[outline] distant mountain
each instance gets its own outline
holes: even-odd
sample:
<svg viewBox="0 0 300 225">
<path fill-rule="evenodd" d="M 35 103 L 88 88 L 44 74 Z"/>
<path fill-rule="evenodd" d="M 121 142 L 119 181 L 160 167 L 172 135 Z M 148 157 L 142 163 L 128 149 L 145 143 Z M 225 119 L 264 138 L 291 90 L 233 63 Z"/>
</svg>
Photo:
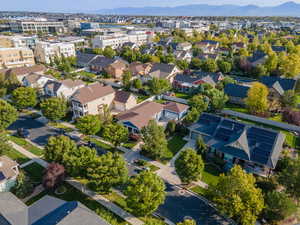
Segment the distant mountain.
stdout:
<svg viewBox="0 0 300 225">
<path fill-rule="evenodd" d="M 143 15 L 166 16 L 291 16 L 300 17 L 300 4 L 293 2 L 288 2 L 277 6 L 267 7 L 261 7 L 254 5 L 239 6 L 237 5 L 212 5 L 204 4 L 190 5 L 186 5 L 174 7 L 150 7 L 136 8 L 132 7 L 126 8 L 104 9 L 94 11 L 94 13 L 110 15 Z"/>
</svg>

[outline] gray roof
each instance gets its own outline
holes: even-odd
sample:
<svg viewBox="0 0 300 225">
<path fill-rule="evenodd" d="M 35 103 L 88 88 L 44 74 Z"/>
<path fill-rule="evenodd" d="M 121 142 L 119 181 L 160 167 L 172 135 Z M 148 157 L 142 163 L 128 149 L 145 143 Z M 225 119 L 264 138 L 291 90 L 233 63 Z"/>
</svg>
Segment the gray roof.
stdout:
<svg viewBox="0 0 300 225">
<path fill-rule="evenodd" d="M 260 82 L 267 86 L 269 88 L 273 88 L 275 83 L 278 82 L 283 90 L 285 91 L 290 90 L 294 90 L 294 89 L 296 85 L 296 80 L 287 78 L 283 78 L 270 76 L 263 76 L 260 78 Z M 277 83 L 276 85 L 278 85 Z"/>
<path fill-rule="evenodd" d="M 224 89 L 224 93 L 230 97 L 236 97 L 241 98 L 243 99 L 247 97 L 248 90 L 251 89 L 247 86 L 245 86 L 237 84 L 230 84 L 232 83 L 225 85 Z"/>
<path fill-rule="evenodd" d="M 281 151 L 285 136 L 280 132 L 251 125 L 242 123 L 237 121 L 211 114 L 207 113 L 202 113 L 197 123 L 191 126 L 189 129 L 202 135 L 206 144 L 222 152 L 244 160 L 250 161 L 271 168 L 275 168 Z"/>
<path fill-rule="evenodd" d="M 152 76 L 150 77 L 165 78 L 172 73 L 172 72 L 176 66 L 176 65 L 171 64 L 155 63 L 152 67 L 149 73 Z"/>
<path fill-rule="evenodd" d="M 80 203 L 78 202 L 67 202 L 47 195 L 30 206 L 28 207 L 11 193 L 9 191 L 4 193 L 0 193 L 0 224 L 3 225 L 86 225 L 109 225 L 109 224 L 92 211 Z"/>
<path fill-rule="evenodd" d="M 77 52 L 76 56 L 77 60 L 77 64 L 80 65 L 88 65 L 93 59 L 97 57 L 97 55 L 95 54 L 91 54 L 79 52 Z"/>
</svg>

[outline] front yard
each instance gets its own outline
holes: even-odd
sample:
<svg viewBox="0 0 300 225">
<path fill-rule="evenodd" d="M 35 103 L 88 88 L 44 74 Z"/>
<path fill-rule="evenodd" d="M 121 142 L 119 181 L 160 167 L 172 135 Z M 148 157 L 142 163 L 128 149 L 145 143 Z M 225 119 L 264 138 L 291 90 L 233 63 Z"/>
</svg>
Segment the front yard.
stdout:
<svg viewBox="0 0 300 225">
<path fill-rule="evenodd" d="M 21 169 L 24 170 L 26 174 L 30 179 L 30 181 L 36 185 L 41 183 L 42 181 L 43 173 L 45 169 L 45 168 L 38 164 L 39 163 L 33 162 L 35 163 L 30 164 L 23 168 Z"/>
<path fill-rule="evenodd" d="M 11 135 L 10 137 L 9 135 L 9 139 L 13 142 L 16 143 L 16 144 L 21 146 L 30 152 L 37 156 L 42 156 L 44 152 L 42 151 L 44 150 L 30 143 L 26 140 L 23 138 Z"/>
<path fill-rule="evenodd" d="M 22 164 L 27 162 L 31 160 L 13 148 L 11 146 L 10 150 L 6 151 L 4 151 L 4 155 L 5 155 L 13 160 L 14 160 L 21 165 Z"/>
<path fill-rule="evenodd" d="M 164 164 L 165 163 L 170 160 L 175 156 L 177 152 L 181 150 L 187 142 L 188 141 L 183 140 L 183 137 L 182 137 L 178 135 L 174 135 L 168 142 L 168 151 L 166 156 L 163 160 Z"/>
<path fill-rule="evenodd" d="M 210 163 L 206 163 L 205 166 L 202 176 L 202 178 L 201 180 L 205 183 L 209 185 L 213 185 L 217 184 L 218 180 L 219 180 L 219 176 L 222 172 L 215 165 Z"/>
</svg>

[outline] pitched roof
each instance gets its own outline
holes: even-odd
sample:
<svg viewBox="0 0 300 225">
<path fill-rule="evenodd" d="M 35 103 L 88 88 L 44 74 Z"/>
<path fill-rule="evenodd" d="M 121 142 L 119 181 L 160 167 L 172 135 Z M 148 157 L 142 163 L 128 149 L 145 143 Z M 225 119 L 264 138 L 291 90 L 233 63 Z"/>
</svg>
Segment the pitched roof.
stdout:
<svg viewBox="0 0 300 225">
<path fill-rule="evenodd" d="M 257 51 L 255 52 L 254 52 L 252 56 L 247 58 L 250 63 L 253 63 L 261 59 L 266 57 L 268 55 L 261 51 Z"/>
<path fill-rule="evenodd" d="M 82 103 L 82 104 L 90 102 L 103 97 L 107 95 L 111 94 L 115 92 L 113 88 L 110 86 L 103 86 L 102 84 L 98 83 L 94 83 L 79 89 L 73 94 L 72 99 L 73 99 Z"/>
<path fill-rule="evenodd" d="M 286 47 L 282 46 L 272 46 L 272 50 L 275 52 L 285 52 L 287 50 Z"/>
<path fill-rule="evenodd" d="M 26 80 L 28 80 L 31 84 L 36 83 L 39 79 L 43 77 L 47 78 L 52 79 L 54 80 L 55 78 L 50 75 L 47 75 L 35 73 L 30 73 L 30 74 L 26 76 Z"/>
<path fill-rule="evenodd" d="M 109 65 L 115 61 L 113 59 L 102 56 L 99 56 L 95 58 L 90 62 L 90 65 L 101 67 L 105 67 Z"/>
<path fill-rule="evenodd" d="M 174 79 L 174 81 L 180 82 L 183 83 L 192 83 L 197 82 L 202 80 L 203 81 L 210 84 L 214 85 L 221 79 L 219 78 L 223 76 L 222 73 L 214 73 L 199 71 L 197 71 L 192 74 L 177 74 Z"/>
<path fill-rule="evenodd" d="M 69 88 L 72 88 L 80 86 L 86 84 L 81 80 L 77 80 L 68 79 L 60 81 L 63 85 Z"/>
<path fill-rule="evenodd" d="M 260 78 L 260 82 L 267 86 L 268 88 L 272 88 L 275 83 L 278 81 L 281 87 L 284 91 L 290 90 L 294 90 L 294 89 L 296 85 L 296 80 L 292 79 L 284 78 L 269 76 L 263 76 Z"/>
<path fill-rule="evenodd" d="M 117 115 L 117 119 L 121 121 L 129 121 L 136 126 L 136 127 L 140 129 L 148 125 L 149 121 L 158 113 L 162 111 L 164 107 L 164 105 L 154 102 L 147 101 L 129 110 L 124 112 Z"/>
<path fill-rule="evenodd" d="M 231 119 L 207 113 L 202 113 L 197 123 L 188 128 L 203 135 L 205 143 L 223 153 L 229 154 L 240 159 L 254 162 L 258 164 L 266 166 L 270 168 L 275 168 L 284 142 L 284 135 L 280 132 L 251 125 L 242 123 Z"/>
<path fill-rule="evenodd" d="M 115 95 L 115 96 L 114 100 L 118 102 L 125 103 L 127 102 L 131 95 L 131 93 L 130 92 L 122 91 L 117 91 Z"/>
<path fill-rule="evenodd" d="M 1 69 L 0 72 L 1 73 L 8 75 L 13 74 L 17 75 L 15 76 L 20 76 L 25 75 L 31 73 L 39 72 L 43 72 L 46 71 L 46 67 L 42 65 L 33 65 L 35 66 L 25 67 L 20 67 L 8 69 Z"/>
<path fill-rule="evenodd" d="M 174 102 L 168 102 L 164 107 L 164 109 L 170 111 L 174 112 L 179 113 L 183 112 L 189 108 L 189 106 L 182 104 Z"/>
<path fill-rule="evenodd" d="M 88 64 L 96 57 L 98 56 L 95 54 L 91 54 L 79 52 L 78 51 L 76 55 L 77 61 L 77 63 L 82 65 L 83 64 Z"/>
<path fill-rule="evenodd" d="M 8 179 L 13 177 L 16 176 L 16 171 L 11 168 L 18 166 L 18 163 L 15 161 L 14 161 L 5 155 L 0 157 L 0 173 L 4 176 L 3 179 Z M 0 181 L 1 183 L 1 178 Z"/>
<path fill-rule="evenodd" d="M 165 78 L 171 74 L 172 72 L 176 67 L 176 65 L 170 64 L 158 63 L 154 63 L 150 71 L 149 70 L 149 75 L 150 73 L 152 77 L 163 78 Z"/>
<path fill-rule="evenodd" d="M 248 86 L 245 86 L 237 84 L 228 84 L 226 85 L 225 85 L 224 89 L 224 93 L 229 96 L 231 97 L 246 98 L 247 96 L 247 95 L 249 88 Z"/>
</svg>

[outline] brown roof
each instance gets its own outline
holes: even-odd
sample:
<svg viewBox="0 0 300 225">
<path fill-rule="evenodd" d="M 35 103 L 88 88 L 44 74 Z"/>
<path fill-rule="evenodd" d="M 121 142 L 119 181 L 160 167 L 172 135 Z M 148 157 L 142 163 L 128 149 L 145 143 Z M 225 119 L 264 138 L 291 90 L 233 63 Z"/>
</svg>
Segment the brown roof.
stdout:
<svg viewBox="0 0 300 225">
<path fill-rule="evenodd" d="M 14 177 L 16 175 L 16 171 L 11 168 L 18 166 L 18 163 L 12 160 L 6 156 L 1 156 L 0 159 L 0 163 L 3 165 L 0 165 L 0 173 L 2 173 L 6 179 L 8 179 Z"/>
<path fill-rule="evenodd" d="M 62 80 L 61 83 L 66 86 L 70 88 L 76 87 L 82 85 L 86 84 L 81 80 L 77 80 L 65 79 L 67 80 Z"/>
<path fill-rule="evenodd" d="M 131 94 L 130 92 L 122 91 L 117 91 L 114 99 L 115 101 L 123 103 L 126 103 L 131 95 Z"/>
<path fill-rule="evenodd" d="M 164 109 L 168 110 L 173 112 L 180 113 L 188 109 L 189 107 L 186 105 L 174 102 L 169 102 L 165 105 Z"/>
<path fill-rule="evenodd" d="M 121 113 L 117 115 L 117 119 L 122 121 L 129 121 L 133 124 L 140 129 L 148 125 L 149 121 L 153 119 L 155 115 L 163 110 L 164 106 L 164 105 L 154 102 L 147 101 L 125 112 Z"/>
<path fill-rule="evenodd" d="M 103 85 L 99 83 L 96 83 L 89 85 L 79 89 L 76 91 L 72 98 L 75 100 L 80 102 L 84 104 L 105 96 L 111 94 L 115 92 L 113 88 L 110 86 L 103 86 Z"/>
<path fill-rule="evenodd" d="M 15 74 L 17 76 L 25 75 L 31 73 L 39 72 L 43 72 L 46 71 L 46 67 L 42 65 L 33 65 L 35 66 L 25 67 L 20 67 L 8 69 L 1 69 L 0 72 L 1 73 L 8 75 L 11 74 Z"/>
<path fill-rule="evenodd" d="M 115 60 L 114 62 L 109 65 L 110 66 L 116 69 L 125 69 L 127 66 L 127 62 L 126 62 L 123 60 Z"/>
<path fill-rule="evenodd" d="M 54 77 L 50 76 L 51 75 L 47 75 L 36 73 L 30 73 L 30 74 L 26 76 L 26 79 L 32 84 L 36 82 L 42 77 L 44 77 L 55 80 Z"/>
</svg>

